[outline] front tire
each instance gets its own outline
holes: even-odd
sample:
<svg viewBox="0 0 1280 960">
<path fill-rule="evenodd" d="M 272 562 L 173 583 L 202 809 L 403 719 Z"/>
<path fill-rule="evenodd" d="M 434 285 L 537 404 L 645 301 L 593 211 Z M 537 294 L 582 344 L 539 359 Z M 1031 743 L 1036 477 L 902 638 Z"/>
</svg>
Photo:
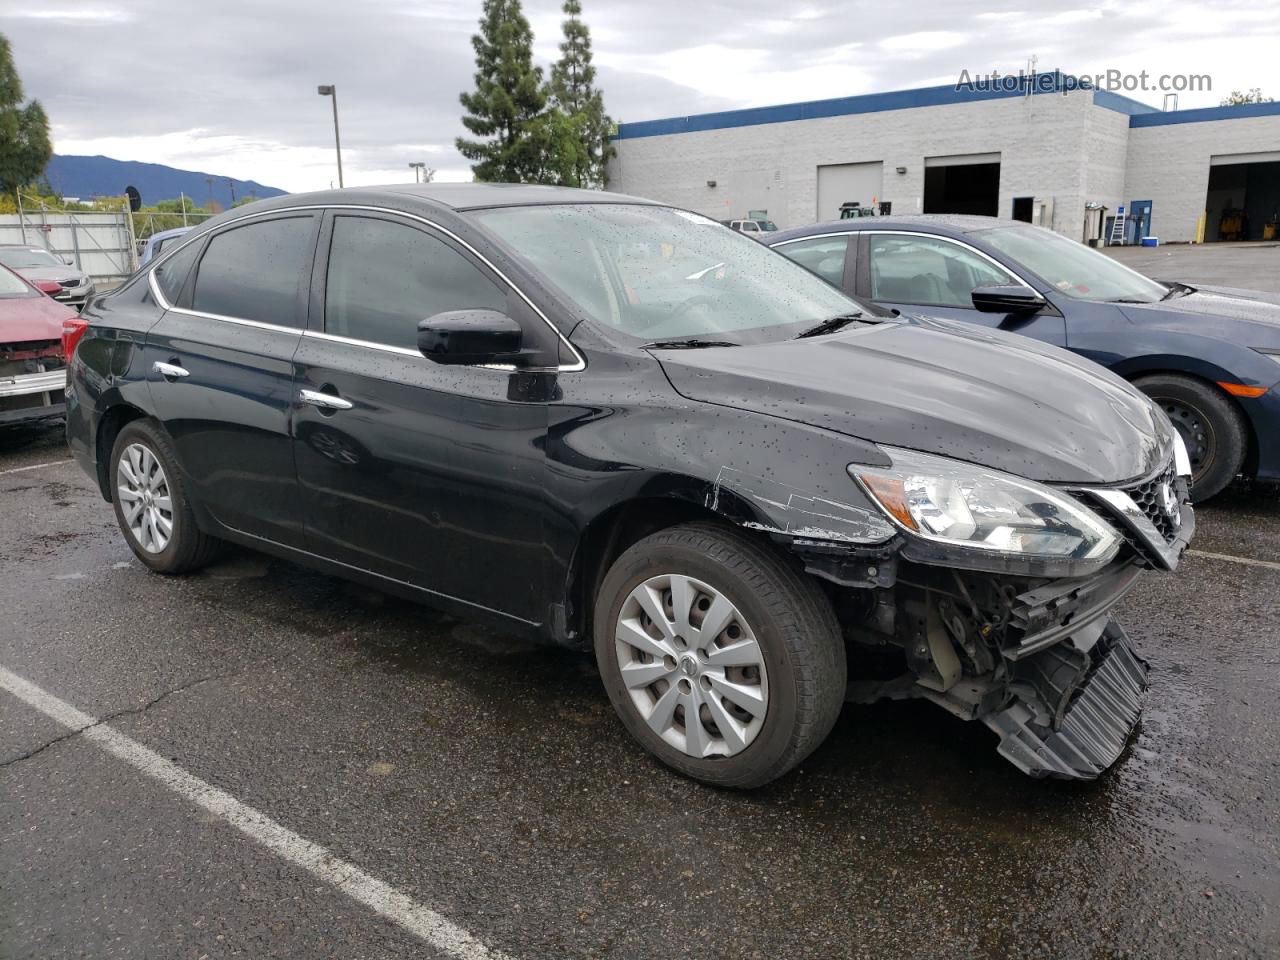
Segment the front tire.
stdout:
<svg viewBox="0 0 1280 960">
<path fill-rule="evenodd" d="M 1173 374 L 1159 374 L 1137 379 L 1134 384 L 1164 410 L 1184 440 L 1192 466 L 1191 498 L 1195 502 L 1203 502 L 1221 492 L 1239 473 L 1248 449 L 1248 435 L 1243 416 L 1230 399 L 1218 389 L 1194 378 Z"/>
<path fill-rule="evenodd" d="M 147 420 L 136 420 L 126 425 L 117 436 L 111 453 L 109 475 L 112 485 L 112 500 L 118 525 L 136 556 L 152 571 L 167 574 L 180 574 L 194 571 L 207 564 L 217 553 L 221 543 L 198 528 L 187 497 L 172 447 L 167 437 L 157 426 Z"/>
<path fill-rule="evenodd" d="M 635 543 L 614 562 L 601 585 L 595 608 L 594 643 L 598 666 L 611 702 L 630 733 L 663 762 L 689 777 L 722 787 L 751 788 L 770 782 L 795 767 L 825 739 L 840 713 L 846 685 L 845 649 L 832 606 L 817 585 L 768 548 L 733 530 L 707 523 L 691 523 L 661 531 Z"/>
</svg>

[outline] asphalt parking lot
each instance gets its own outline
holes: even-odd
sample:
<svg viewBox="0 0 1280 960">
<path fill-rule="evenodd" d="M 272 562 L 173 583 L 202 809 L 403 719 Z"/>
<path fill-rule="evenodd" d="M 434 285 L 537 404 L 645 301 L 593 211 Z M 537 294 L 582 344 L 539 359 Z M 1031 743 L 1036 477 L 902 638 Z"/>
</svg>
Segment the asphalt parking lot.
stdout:
<svg viewBox="0 0 1280 960">
<path fill-rule="evenodd" d="M 110 511 L 53 433 L 0 443 L 0 958 L 133 957 L 781 957 L 1276 957 L 1280 947 L 1280 493 L 1239 487 L 1201 509 L 1195 549 L 1176 576 L 1149 575 L 1123 604 L 1123 622 L 1152 666 L 1152 689 L 1137 740 L 1115 770 L 1094 784 L 1028 780 L 994 754 L 994 735 L 921 702 L 846 708 L 831 740 L 797 772 L 751 795 L 712 791 L 667 772 L 626 738 L 585 655 L 527 647 L 428 610 L 248 552 L 235 552 L 194 578 L 170 579 L 147 573 L 120 538 Z M 1280 250 L 1256 247 L 1260 265 Z"/>
</svg>

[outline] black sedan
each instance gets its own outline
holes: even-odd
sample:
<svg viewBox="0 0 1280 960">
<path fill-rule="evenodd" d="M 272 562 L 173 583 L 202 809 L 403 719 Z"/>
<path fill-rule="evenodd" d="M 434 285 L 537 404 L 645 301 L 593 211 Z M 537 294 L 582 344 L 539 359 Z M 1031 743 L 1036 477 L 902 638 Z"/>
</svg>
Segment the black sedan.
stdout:
<svg viewBox="0 0 1280 960">
<path fill-rule="evenodd" d="M 723 786 L 758 786 L 790 770 L 825 738 L 847 698 L 923 697 L 998 732 L 1000 752 L 1028 774 L 1094 778 L 1118 758 L 1138 717 L 1147 671 L 1109 612 L 1145 569 L 1172 570 L 1192 533 L 1185 450 L 1164 413 L 1131 386 L 1092 363 L 1034 341 L 940 320 L 886 321 L 765 246 L 697 214 L 607 193 L 460 183 L 350 190 L 265 200 L 209 221 L 115 292 L 92 302 L 71 351 L 67 433 L 72 452 L 111 502 L 127 545 L 150 570 L 171 575 L 198 569 L 227 541 L 278 555 L 526 635 L 594 651 L 604 685 L 625 726 L 649 750 L 680 772 Z M 880 677 L 862 666 L 865 650 L 895 667 Z"/>
<path fill-rule="evenodd" d="M 1218 493 L 1239 474 L 1280 481 L 1280 344 L 1280 297 L 1256 292 L 1156 282 L 1083 245 L 1043 228 L 1012 220 L 972 216 L 927 215 L 837 221 L 776 233 L 767 243 L 849 293 L 901 312 L 958 319 L 1021 334 L 1075 351 L 1106 366 L 1157 400 L 1179 430 L 1188 448 L 1194 471 L 1193 496 L 1201 501 Z"/>
</svg>

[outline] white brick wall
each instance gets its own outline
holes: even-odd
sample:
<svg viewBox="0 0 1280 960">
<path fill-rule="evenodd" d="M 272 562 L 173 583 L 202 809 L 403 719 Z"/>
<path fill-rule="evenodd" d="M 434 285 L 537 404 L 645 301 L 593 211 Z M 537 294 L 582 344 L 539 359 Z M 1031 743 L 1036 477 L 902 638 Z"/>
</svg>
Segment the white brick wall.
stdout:
<svg viewBox="0 0 1280 960">
<path fill-rule="evenodd" d="M 1129 147 L 1124 192 L 1130 200 L 1152 200 L 1152 233 L 1164 242 L 1181 242 L 1194 240 L 1197 221 L 1205 209 L 1211 155 L 1280 151 L 1280 116 L 1257 117 L 1133 128 L 1129 131 Z"/>
<path fill-rule="evenodd" d="M 899 110 L 620 140 L 610 168 L 610 189 L 691 208 L 720 220 L 744 216 L 749 209 L 766 209 L 781 228 L 814 222 L 818 165 L 880 160 L 884 165 L 883 200 L 892 201 L 894 213 L 921 213 L 925 156 L 1000 152 L 999 215 L 1010 216 L 1013 197 L 1032 195 L 1055 200 L 1055 227 L 1072 236 L 1080 236 L 1084 204 L 1083 132 L 1096 112 L 1087 93 L 1074 93 L 1066 97 L 1048 95 Z"/>
<path fill-rule="evenodd" d="M 895 215 L 921 213 L 925 156 L 1000 152 L 999 216 L 1010 217 L 1013 197 L 1030 196 L 1054 200 L 1053 228 L 1073 239 L 1082 239 L 1085 202 L 1103 203 L 1112 214 L 1120 203 L 1152 200 L 1152 233 L 1165 242 L 1191 241 L 1204 208 L 1211 155 L 1280 150 L 1280 115 L 1130 128 L 1128 115 L 1094 105 L 1091 94 L 1081 91 L 1066 96 L 1044 95 L 878 112 L 621 140 L 610 168 L 610 189 L 693 209 L 720 220 L 741 217 L 753 209 L 766 209 L 780 227 L 804 225 L 816 220 L 818 165 L 880 161 L 885 171 L 881 199 L 892 201 Z"/>
</svg>

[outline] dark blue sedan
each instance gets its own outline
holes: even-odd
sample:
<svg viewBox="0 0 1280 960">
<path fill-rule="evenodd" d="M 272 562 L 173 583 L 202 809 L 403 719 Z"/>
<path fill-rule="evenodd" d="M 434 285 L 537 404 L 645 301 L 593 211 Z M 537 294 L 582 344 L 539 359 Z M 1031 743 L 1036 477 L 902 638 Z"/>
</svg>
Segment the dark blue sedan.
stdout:
<svg viewBox="0 0 1280 960">
<path fill-rule="evenodd" d="M 1195 498 L 1201 501 L 1218 493 L 1239 474 L 1270 480 L 1280 479 L 1280 296 L 1251 291 L 1154 281 L 1098 252 L 1046 229 L 1018 221 L 975 216 L 927 215 L 846 220 L 781 231 L 768 239 L 769 245 L 851 294 L 882 307 L 908 313 L 959 319 L 1022 334 L 1067 348 L 1100 363 L 1135 384 L 1162 406 L 1184 438 L 1192 462 Z"/>
</svg>

